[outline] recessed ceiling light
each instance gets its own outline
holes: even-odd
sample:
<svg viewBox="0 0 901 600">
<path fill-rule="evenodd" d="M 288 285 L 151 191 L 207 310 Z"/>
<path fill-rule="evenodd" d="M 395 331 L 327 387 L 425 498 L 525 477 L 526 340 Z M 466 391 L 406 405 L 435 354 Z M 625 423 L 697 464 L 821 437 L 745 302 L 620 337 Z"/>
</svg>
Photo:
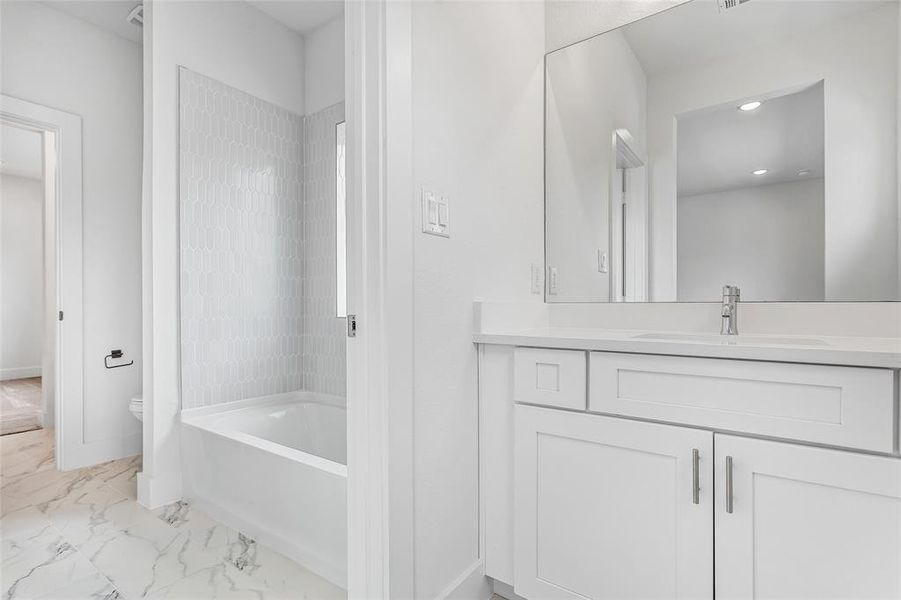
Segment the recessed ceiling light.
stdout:
<svg viewBox="0 0 901 600">
<path fill-rule="evenodd" d="M 753 111 L 761 106 L 762 102 L 758 101 L 752 101 L 739 106 L 739 109 L 743 111 Z"/>
<path fill-rule="evenodd" d="M 809 174 L 810 172 L 810 170 L 806 169 L 801 169 L 803 170 L 799 170 L 797 173 L 798 176 L 805 176 Z"/>
<path fill-rule="evenodd" d="M 758 169 L 751 172 L 753 175 L 757 175 L 757 176 L 766 174 L 769 171 L 766 169 Z"/>
</svg>

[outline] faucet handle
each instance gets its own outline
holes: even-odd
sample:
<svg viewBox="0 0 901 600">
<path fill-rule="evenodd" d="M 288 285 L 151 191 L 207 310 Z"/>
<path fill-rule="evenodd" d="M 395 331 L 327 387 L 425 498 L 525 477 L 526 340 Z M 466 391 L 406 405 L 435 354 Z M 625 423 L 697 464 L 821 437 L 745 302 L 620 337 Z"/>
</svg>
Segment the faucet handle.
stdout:
<svg viewBox="0 0 901 600">
<path fill-rule="evenodd" d="M 724 297 L 733 297 L 736 299 L 740 299 L 740 287 L 733 285 L 724 285 L 722 292 Z"/>
</svg>

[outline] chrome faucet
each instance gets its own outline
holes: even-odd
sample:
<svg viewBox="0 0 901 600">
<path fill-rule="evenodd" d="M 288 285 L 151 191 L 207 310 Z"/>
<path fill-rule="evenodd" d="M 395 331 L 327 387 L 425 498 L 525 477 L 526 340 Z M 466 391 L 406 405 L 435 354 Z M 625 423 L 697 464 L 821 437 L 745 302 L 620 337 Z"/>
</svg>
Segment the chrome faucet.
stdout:
<svg viewBox="0 0 901 600">
<path fill-rule="evenodd" d="M 729 285 L 723 286 L 721 318 L 722 316 L 721 335 L 738 335 L 737 319 L 738 315 L 738 304 L 740 300 L 740 290 L 737 286 Z"/>
</svg>

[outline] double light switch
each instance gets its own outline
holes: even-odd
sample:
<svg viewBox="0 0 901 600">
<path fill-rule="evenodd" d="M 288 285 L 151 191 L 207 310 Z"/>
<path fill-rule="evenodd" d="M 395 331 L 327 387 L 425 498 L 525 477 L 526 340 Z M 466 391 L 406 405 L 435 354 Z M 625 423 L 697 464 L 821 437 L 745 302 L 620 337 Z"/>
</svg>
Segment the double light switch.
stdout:
<svg viewBox="0 0 901 600">
<path fill-rule="evenodd" d="M 421 194 L 422 210 L 422 232 L 429 234 L 444 237 L 449 237 L 449 227 L 448 198 L 435 192 L 423 189 Z"/>
</svg>

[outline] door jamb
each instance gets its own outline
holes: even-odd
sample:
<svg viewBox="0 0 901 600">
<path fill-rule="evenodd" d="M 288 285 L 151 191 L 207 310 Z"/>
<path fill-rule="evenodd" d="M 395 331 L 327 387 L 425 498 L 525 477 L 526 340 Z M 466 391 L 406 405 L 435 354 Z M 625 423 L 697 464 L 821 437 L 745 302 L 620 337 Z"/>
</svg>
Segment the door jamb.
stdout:
<svg viewBox="0 0 901 600">
<path fill-rule="evenodd" d="M 348 312 L 358 315 L 358 336 L 347 341 L 348 409 L 348 597 L 371 600 L 415 597 L 413 496 L 413 284 L 414 198 L 412 147 L 412 2 L 408 0 L 345 1 L 348 212 Z"/>
<path fill-rule="evenodd" d="M 53 228 L 55 240 L 52 264 L 48 264 L 45 250 L 45 279 L 45 303 L 53 305 L 52 311 L 45 305 L 45 326 L 55 331 L 52 358 L 56 465 L 59 470 L 68 470 L 92 463 L 91 453 L 82 447 L 84 439 L 83 356 L 83 258 L 82 121 L 80 116 L 3 94 L 0 98 L 0 118 L 21 127 L 42 133 L 52 135 L 55 148 L 45 149 L 45 187 L 48 181 L 46 160 L 55 159 L 55 168 L 51 182 L 53 193 L 53 213 L 48 215 L 46 198 L 45 205 L 44 229 Z M 51 317 L 63 312 L 64 320 Z M 49 365 L 45 348 L 44 369 Z M 55 290 L 48 289 L 47 281 L 53 283 Z"/>
</svg>

